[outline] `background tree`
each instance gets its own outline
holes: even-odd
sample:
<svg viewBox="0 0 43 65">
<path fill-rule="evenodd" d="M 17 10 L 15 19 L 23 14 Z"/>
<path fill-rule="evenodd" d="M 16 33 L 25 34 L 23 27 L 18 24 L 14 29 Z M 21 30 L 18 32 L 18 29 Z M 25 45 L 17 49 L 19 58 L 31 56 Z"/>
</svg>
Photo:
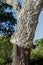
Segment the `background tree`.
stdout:
<svg viewBox="0 0 43 65">
<path fill-rule="evenodd" d="M 5 36 L 0 36 L 0 65 L 11 65 L 12 63 L 12 50 L 13 46 L 10 42 L 10 40 L 9 42 L 10 38 L 9 35 L 3 35 Z"/>
<path fill-rule="evenodd" d="M 31 60 L 31 65 L 43 65 L 43 38 L 36 40 L 35 41 L 35 45 L 34 43 L 35 47 L 34 49 L 31 49 L 31 56 L 30 54 Z"/>
<path fill-rule="evenodd" d="M 0 65 L 11 65 L 12 61 L 12 48 L 13 46 L 10 42 L 10 37 L 13 32 L 14 32 L 17 24 L 17 18 L 12 6 L 7 4 L 8 3 L 4 3 L 0 2 Z M 2 35 L 4 36 L 1 36 Z"/>
<path fill-rule="evenodd" d="M 5 3 L 5 4 L 0 2 L 0 33 L 5 34 L 12 34 L 13 33 L 15 29 L 15 25 L 17 25 L 17 18 L 12 6 L 9 5 Z"/>
</svg>

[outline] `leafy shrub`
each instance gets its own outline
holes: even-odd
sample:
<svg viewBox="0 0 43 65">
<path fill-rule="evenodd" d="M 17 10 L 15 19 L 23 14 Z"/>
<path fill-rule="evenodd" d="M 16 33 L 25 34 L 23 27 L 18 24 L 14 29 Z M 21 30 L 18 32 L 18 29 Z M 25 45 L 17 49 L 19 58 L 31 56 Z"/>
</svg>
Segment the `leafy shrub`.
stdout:
<svg viewBox="0 0 43 65">
<path fill-rule="evenodd" d="M 31 57 L 30 55 L 31 59 L 31 65 L 43 65 L 43 39 L 38 39 L 40 40 L 36 40 L 35 43 L 35 48 L 31 50 Z"/>
<path fill-rule="evenodd" d="M 8 62 L 8 64 L 12 62 L 12 49 L 13 45 L 10 43 L 10 39 L 9 35 L 4 35 L 6 36 L 1 36 L 0 39 L 0 65 L 6 65 Z"/>
</svg>

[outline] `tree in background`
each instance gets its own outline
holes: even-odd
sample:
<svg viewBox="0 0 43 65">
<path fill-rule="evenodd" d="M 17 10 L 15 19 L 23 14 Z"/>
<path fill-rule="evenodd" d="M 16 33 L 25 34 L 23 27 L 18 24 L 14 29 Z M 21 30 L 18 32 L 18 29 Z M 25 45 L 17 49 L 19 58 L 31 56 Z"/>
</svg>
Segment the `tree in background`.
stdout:
<svg viewBox="0 0 43 65">
<path fill-rule="evenodd" d="M 34 43 L 35 47 L 35 48 L 31 50 L 31 56 L 30 54 L 31 60 L 31 65 L 43 65 L 43 38 L 39 39 L 34 41 L 35 45 Z"/>
<path fill-rule="evenodd" d="M 17 18 L 13 9 L 13 7 L 5 3 L 5 4 L 0 2 L 0 35 L 1 33 L 4 34 L 12 34 L 13 33 L 15 29 L 15 25 L 17 25 Z"/>
<path fill-rule="evenodd" d="M 11 65 L 12 61 L 12 48 L 13 46 L 10 42 L 10 38 L 11 34 L 15 31 L 15 28 L 17 24 L 17 18 L 14 11 L 12 6 L 7 4 L 8 3 L 4 3 L 0 2 L 0 65 L 9 65 L 10 64 Z M 1 36 L 2 35 L 4 36 Z"/>
<path fill-rule="evenodd" d="M 9 35 L 3 35 L 5 36 L 0 36 L 0 65 L 11 65 L 12 61 L 12 50 L 13 46 L 10 42 L 10 40 L 9 42 L 10 38 Z"/>
</svg>

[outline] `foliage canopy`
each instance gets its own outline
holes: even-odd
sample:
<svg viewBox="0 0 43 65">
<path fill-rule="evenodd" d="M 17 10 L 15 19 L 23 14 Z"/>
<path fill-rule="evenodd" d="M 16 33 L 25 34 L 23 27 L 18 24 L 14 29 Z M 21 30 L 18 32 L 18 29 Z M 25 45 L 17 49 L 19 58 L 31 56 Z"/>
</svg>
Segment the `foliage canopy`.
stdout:
<svg viewBox="0 0 43 65">
<path fill-rule="evenodd" d="M 15 24 L 17 24 L 17 18 L 12 6 L 9 5 L 5 3 L 0 3 L 0 33 L 9 34 L 13 33 L 14 31 L 15 26 L 14 28 Z"/>
</svg>

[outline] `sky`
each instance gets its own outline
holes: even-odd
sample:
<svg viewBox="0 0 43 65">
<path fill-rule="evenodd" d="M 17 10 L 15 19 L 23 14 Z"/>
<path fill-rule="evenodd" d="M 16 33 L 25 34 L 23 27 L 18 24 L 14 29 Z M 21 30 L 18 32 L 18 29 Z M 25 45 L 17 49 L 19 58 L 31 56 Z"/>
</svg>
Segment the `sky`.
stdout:
<svg viewBox="0 0 43 65">
<path fill-rule="evenodd" d="M 22 0 L 18 0 L 20 3 L 22 6 Z"/>
<path fill-rule="evenodd" d="M 43 8 L 39 16 L 38 21 L 39 22 L 36 29 L 35 36 L 34 40 L 37 39 L 43 38 Z"/>
</svg>

